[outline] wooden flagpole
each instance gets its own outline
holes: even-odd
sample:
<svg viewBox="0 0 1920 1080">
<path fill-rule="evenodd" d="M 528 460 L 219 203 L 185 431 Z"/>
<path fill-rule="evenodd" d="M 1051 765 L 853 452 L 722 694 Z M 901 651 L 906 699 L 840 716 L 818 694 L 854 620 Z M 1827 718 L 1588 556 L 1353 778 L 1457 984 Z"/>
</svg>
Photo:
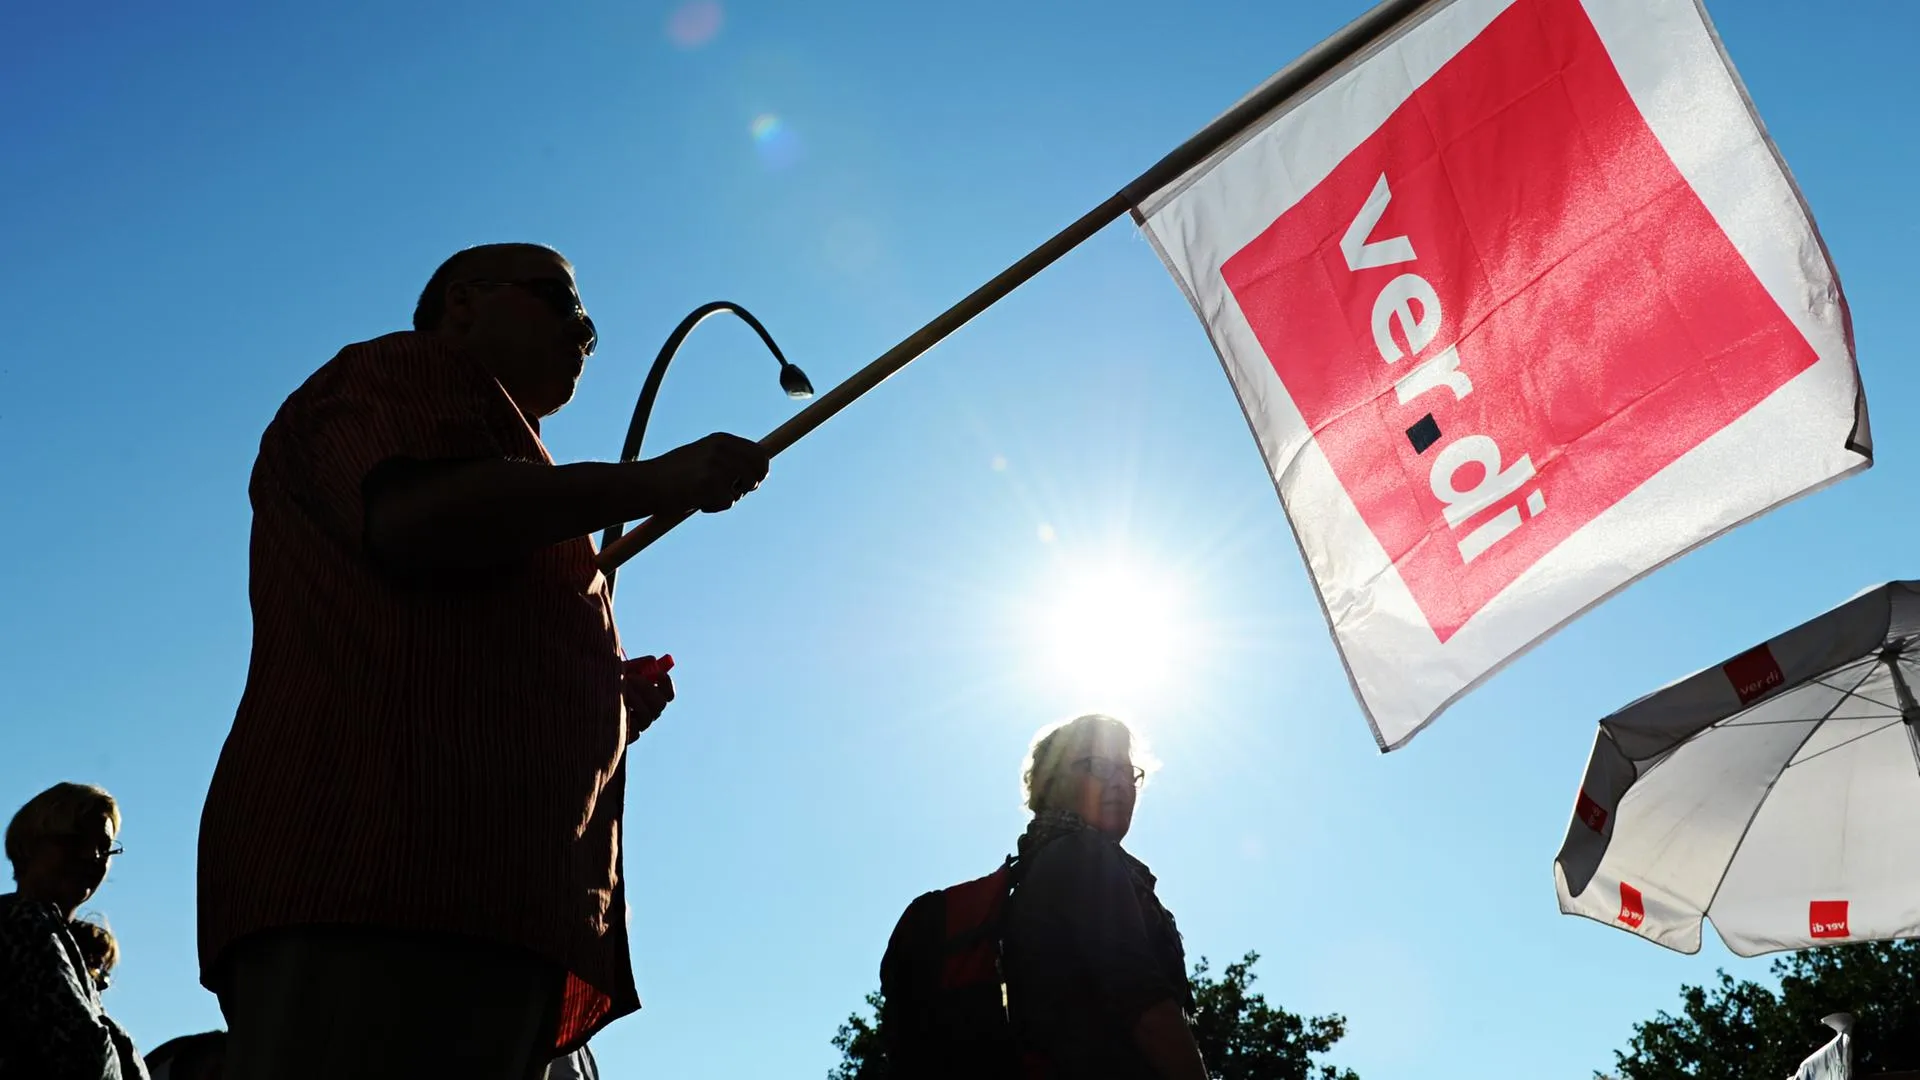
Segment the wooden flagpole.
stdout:
<svg viewBox="0 0 1920 1080">
<path fill-rule="evenodd" d="M 771 455 L 777 455 L 936 345 L 940 341 L 1113 222 L 1137 208 L 1140 201 L 1167 186 L 1231 142 L 1267 114 L 1308 87 L 1435 0 L 1384 0 L 1281 70 L 1247 98 L 1156 163 L 1143 174 L 856 373 L 820 397 L 758 442 Z M 688 518 L 692 513 L 655 515 L 605 548 L 598 557 L 602 570 L 616 568 Z"/>
</svg>

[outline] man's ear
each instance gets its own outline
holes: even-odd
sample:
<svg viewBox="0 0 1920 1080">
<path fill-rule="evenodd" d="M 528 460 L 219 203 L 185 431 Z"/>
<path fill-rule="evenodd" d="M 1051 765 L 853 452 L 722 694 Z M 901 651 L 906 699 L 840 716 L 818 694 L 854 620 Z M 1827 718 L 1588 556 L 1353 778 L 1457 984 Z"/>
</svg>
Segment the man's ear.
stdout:
<svg viewBox="0 0 1920 1080">
<path fill-rule="evenodd" d="M 444 327 L 456 331 L 463 330 L 473 322 L 473 301 L 475 290 L 468 282 L 454 282 L 446 286 L 444 295 L 443 318 L 442 323 Z"/>
</svg>

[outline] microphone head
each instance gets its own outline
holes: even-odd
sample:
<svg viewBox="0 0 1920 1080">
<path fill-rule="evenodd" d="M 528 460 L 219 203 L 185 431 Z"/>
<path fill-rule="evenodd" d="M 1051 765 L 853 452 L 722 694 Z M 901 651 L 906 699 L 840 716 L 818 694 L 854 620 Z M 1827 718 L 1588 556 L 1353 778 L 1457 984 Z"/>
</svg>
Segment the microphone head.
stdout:
<svg viewBox="0 0 1920 1080">
<path fill-rule="evenodd" d="M 789 363 L 783 363 L 779 375 L 780 385 L 789 397 L 795 399 L 805 399 L 813 396 L 814 389 L 804 372 L 796 365 Z"/>
</svg>

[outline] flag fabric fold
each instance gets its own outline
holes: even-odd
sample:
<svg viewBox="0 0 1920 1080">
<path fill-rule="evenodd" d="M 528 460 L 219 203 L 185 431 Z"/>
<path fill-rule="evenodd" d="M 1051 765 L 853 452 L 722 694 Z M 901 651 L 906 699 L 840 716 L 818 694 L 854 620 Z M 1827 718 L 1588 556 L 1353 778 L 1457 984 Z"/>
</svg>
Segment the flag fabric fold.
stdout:
<svg viewBox="0 0 1920 1080">
<path fill-rule="evenodd" d="M 1803 1061 L 1792 1077 L 1786 1080 L 1852 1080 L 1853 1076 L 1850 1032 L 1843 1030 L 1819 1050 Z"/>
</svg>

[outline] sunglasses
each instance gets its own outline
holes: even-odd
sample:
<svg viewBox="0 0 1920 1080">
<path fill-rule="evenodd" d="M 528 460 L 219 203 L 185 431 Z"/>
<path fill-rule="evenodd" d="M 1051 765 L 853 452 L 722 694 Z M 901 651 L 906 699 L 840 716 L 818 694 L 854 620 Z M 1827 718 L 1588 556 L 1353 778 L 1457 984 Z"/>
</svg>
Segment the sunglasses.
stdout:
<svg viewBox="0 0 1920 1080">
<path fill-rule="evenodd" d="M 499 280 L 477 279 L 466 282 L 471 285 L 495 287 L 514 287 L 526 291 L 544 302 L 557 314 L 564 318 L 576 319 L 584 324 L 589 335 L 584 350 L 590 356 L 597 345 L 597 330 L 592 320 L 587 314 L 580 299 L 569 281 L 555 277 L 537 277 L 527 279 Z"/>
</svg>

